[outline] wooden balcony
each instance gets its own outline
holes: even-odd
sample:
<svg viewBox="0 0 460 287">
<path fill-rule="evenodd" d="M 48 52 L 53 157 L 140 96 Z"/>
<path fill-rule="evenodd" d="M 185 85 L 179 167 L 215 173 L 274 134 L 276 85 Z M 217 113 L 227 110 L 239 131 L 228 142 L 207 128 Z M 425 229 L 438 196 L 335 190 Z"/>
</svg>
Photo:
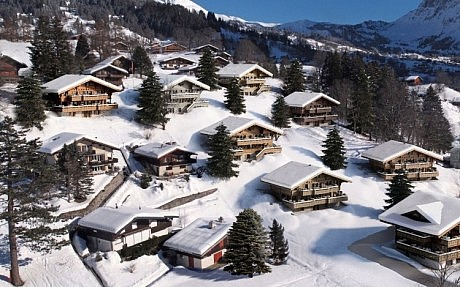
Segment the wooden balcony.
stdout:
<svg viewBox="0 0 460 287">
<path fill-rule="evenodd" d="M 453 238 L 443 238 L 441 242 L 441 245 L 446 247 L 448 248 L 452 248 L 459 247 L 460 245 L 460 237 L 457 237 Z"/>
<path fill-rule="evenodd" d="M 83 94 L 81 95 L 74 95 L 70 96 L 70 101 L 74 102 L 91 101 L 104 101 L 108 99 L 109 98 L 108 94 L 104 94 L 88 95 Z"/>
<path fill-rule="evenodd" d="M 406 170 L 413 169 L 431 168 L 433 165 L 433 163 L 431 162 L 419 162 L 417 163 L 408 163 L 394 164 L 394 169 L 398 170 L 399 169 L 408 169 Z"/>
<path fill-rule="evenodd" d="M 270 147 L 267 147 L 260 151 L 255 157 L 257 161 L 258 161 L 264 157 L 266 155 L 270 154 L 281 153 L 282 149 L 280 146 L 274 146 Z"/>
<path fill-rule="evenodd" d="M 313 108 L 306 110 L 311 114 L 319 114 L 330 113 L 332 111 L 332 107 L 321 107 L 317 108 Z"/>
<path fill-rule="evenodd" d="M 247 85 L 264 85 L 265 83 L 265 79 L 261 78 L 256 78 L 254 79 L 244 79 L 242 83 L 242 84 Z"/>
<path fill-rule="evenodd" d="M 334 205 L 343 201 L 344 201 L 348 200 L 348 196 L 345 194 L 341 194 L 343 195 L 332 197 L 325 197 L 308 200 L 294 201 L 284 199 L 284 200 L 281 201 L 290 209 L 294 211 L 297 210 L 301 210 L 307 208 L 314 208 L 315 206 L 324 205 Z"/>
<path fill-rule="evenodd" d="M 427 248 L 423 248 L 414 244 L 409 244 L 401 241 L 397 241 L 396 244 L 396 248 L 417 255 L 440 263 L 448 260 L 459 259 L 460 257 L 460 250 L 456 250 L 448 252 L 443 253 L 439 252 L 434 252 L 431 250 Z"/>
<path fill-rule="evenodd" d="M 261 138 L 254 137 L 256 138 L 252 138 L 236 139 L 237 146 L 249 146 L 253 144 L 262 145 L 272 145 L 273 141 L 274 140 L 270 137 L 259 137 Z"/>
<path fill-rule="evenodd" d="M 209 102 L 206 100 L 197 100 L 195 101 L 188 106 L 186 110 L 188 112 L 195 108 L 204 107 L 208 107 Z"/>
<path fill-rule="evenodd" d="M 111 158 L 113 159 L 109 159 L 101 161 L 89 161 L 88 164 L 93 167 L 96 166 L 104 166 L 119 162 L 117 158 Z"/>
<path fill-rule="evenodd" d="M 439 176 L 439 172 L 436 170 L 428 172 L 408 172 L 406 177 L 410 180 L 420 180 L 431 179 L 435 178 Z M 382 177 L 385 181 L 390 181 L 395 175 L 396 177 L 396 173 L 395 173 L 378 172 L 378 175 Z"/>
<path fill-rule="evenodd" d="M 429 235 L 423 235 L 413 232 L 409 231 L 411 230 L 401 229 L 397 229 L 396 234 L 396 238 L 399 239 L 406 239 L 412 242 L 416 242 L 422 245 L 428 244 L 431 243 L 431 236 Z"/>
<path fill-rule="evenodd" d="M 198 97 L 200 95 L 201 91 L 193 91 L 189 92 L 177 93 L 172 93 L 168 95 L 171 97 L 171 100 L 180 99 L 187 99 L 189 98 L 194 99 Z"/>
<path fill-rule="evenodd" d="M 85 112 L 104 111 L 116 109 L 118 108 L 118 104 L 114 103 L 110 104 L 89 105 L 73 106 L 74 105 L 64 106 L 55 106 L 53 109 L 54 111 L 62 113 L 78 113 Z"/>
<path fill-rule="evenodd" d="M 313 196 L 318 195 L 331 194 L 339 192 L 340 189 L 338 185 L 334 185 L 332 186 L 320 188 L 306 189 L 300 189 L 302 196 Z"/>
<path fill-rule="evenodd" d="M 321 122 L 328 122 L 337 120 L 338 116 L 339 115 L 322 115 L 320 116 L 294 116 L 293 118 L 294 122 L 295 122 L 301 125 L 308 125 L 312 123 Z"/>
</svg>

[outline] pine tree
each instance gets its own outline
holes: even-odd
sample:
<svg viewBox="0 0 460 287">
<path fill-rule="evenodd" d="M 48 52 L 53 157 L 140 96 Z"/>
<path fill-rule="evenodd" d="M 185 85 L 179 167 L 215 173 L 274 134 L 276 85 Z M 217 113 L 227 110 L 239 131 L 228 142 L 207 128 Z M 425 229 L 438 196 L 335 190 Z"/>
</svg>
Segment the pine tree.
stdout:
<svg viewBox="0 0 460 287">
<path fill-rule="evenodd" d="M 278 96 L 274 103 L 273 102 L 271 111 L 272 115 L 272 122 L 274 126 L 281 128 L 287 128 L 289 127 L 289 123 L 290 113 L 289 107 L 282 96 Z"/>
<path fill-rule="evenodd" d="M 90 48 L 87 37 L 83 34 L 82 33 L 78 39 L 75 51 L 75 60 L 79 67 L 80 71 L 84 70 L 85 66 L 84 61 L 84 57 L 90 52 Z"/>
<path fill-rule="evenodd" d="M 246 275 L 251 278 L 254 274 L 259 274 L 271 272 L 271 268 L 266 264 L 267 256 L 268 258 L 267 246 L 269 242 L 266 231 L 262 224 L 262 219 L 258 213 L 252 209 L 246 209 L 240 212 L 228 233 L 228 242 L 227 251 L 224 256 L 224 258 L 229 264 L 223 269 L 233 275 Z"/>
<path fill-rule="evenodd" d="M 390 198 L 384 201 L 389 205 L 384 206 L 384 209 L 388 209 L 390 208 L 404 199 L 408 196 L 412 194 L 412 189 L 413 187 L 408 179 L 405 171 L 401 170 L 396 170 L 396 174 L 391 181 L 388 188 L 385 190 L 389 191 L 385 194 Z"/>
<path fill-rule="evenodd" d="M 295 60 L 293 61 L 292 61 L 290 66 L 288 70 L 287 71 L 286 79 L 284 82 L 283 91 L 283 95 L 286 96 L 294 92 L 301 92 L 305 91 L 305 81 L 304 76 L 302 70 L 302 66 L 300 62 L 296 60 Z"/>
<path fill-rule="evenodd" d="M 225 95 L 226 99 L 224 102 L 226 106 L 230 111 L 233 114 L 239 115 L 245 112 L 245 100 L 243 95 L 242 95 L 238 79 L 237 78 L 233 78 L 230 82 Z"/>
<path fill-rule="evenodd" d="M 16 90 L 17 95 L 15 98 L 15 103 L 16 107 L 15 111 L 16 117 L 16 121 L 25 128 L 37 127 L 38 129 L 42 130 L 41 123 L 46 119 L 45 110 L 45 103 L 43 99 L 42 99 L 40 83 L 36 78 L 32 76 L 33 77 L 26 77 L 19 81 L 18 86 Z"/>
<path fill-rule="evenodd" d="M 216 67 L 212 53 L 211 53 L 210 49 L 205 50 L 199 61 L 197 69 L 197 73 L 196 75 L 199 81 L 207 85 L 212 89 L 210 90 L 216 89 L 218 86 L 218 81 L 216 71 L 218 70 Z"/>
<path fill-rule="evenodd" d="M 70 202 L 72 196 L 74 200 L 81 201 L 86 200 L 87 196 L 92 191 L 93 181 L 88 164 L 83 153 L 78 151 L 76 143 L 73 143 L 69 145 L 64 145 L 58 155 L 57 165 L 64 179 L 64 187 L 65 193 L 69 202 Z"/>
<path fill-rule="evenodd" d="M 444 152 L 450 149 L 454 139 L 451 132 L 449 122 L 445 117 L 442 108 L 440 99 L 431 85 L 428 89 L 423 102 L 422 113 L 422 147 L 426 149 L 438 152 Z"/>
<path fill-rule="evenodd" d="M 52 70 L 51 79 L 57 78 L 63 75 L 71 73 L 74 68 L 74 56 L 72 52 L 68 41 L 67 40 L 67 35 L 58 17 L 54 17 L 51 23 L 51 40 L 53 44 L 53 55 L 55 64 Z"/>
<path fill-rule="evenodd" d="M 284 237 L 284 227 L 280 224 L 274 219 L 271 227 L 269 227 L 270 231 L 269 230 L 269 235 L 271 242 L 271 253 L 269 257 L 272 259 L 274 264 L 277 265 L 285 263 L 289 254 L 289 248 L 288 241 Z"/>
<path fill-rule="evenodd" d="M 335 127 L 328 133 L 327 137 L 322 146 L 325 149 L 321 151 L 325 154 L 322 157 L 323 163 L 327 166 L 332 170 L 335 170 L 343 168 L 346 166 L 346 161 L 345 152 L 343 144 L 344 144 L 343 140 L 340 136 L 338 131 Z"/>
<path fill-rule="evenodd" d="M 168 112 L 166 99 L 161 86 L 159 78 L 153 71 L 147 73 L 147 78 L 143 82 L 141 87 L 139 90 L 138 107 L 140 108 L 137 112 L 137 116 L 139 121 L 144 124 L 149 125 L 161 124 L 164 131 L 165 125 L 169 119 L 166 116 Z"/>
<path fill-rule="evenodd" d="M 145 49 L 140 46 L 137 46 L 134 50 L 132 55 L 132 59 L 134 66 L 135 72 L 139 74 L 142 79 L 142 75 L 147 73 L 153 71 L 153 66 L 151 61 Z"/>
<path fill-rule="evenodd" d="M 220 124 L 216 129 L 216 133 L 209 138 L 209 152 L 210 158 L 208 158 L 207 167 L 210 175 L 220 178 L 227 179 L 238 175 L 238 171 L 232 169 L 238 166 L 233 162 L 234 154 L 232 150 L 232 142 L 229 136 L 229 132 L 223 124 Z"/>
<path fill-rule="evenodd" d="M 16 286 L 24 285 L 19 273 L 19 244 L 29 247 L 36 251 L 45 252 L 49 251 L 53 248 L 59 248 L 63 244 L 57 236 L 64 231 L 50 228 L 48 224 L 56 221 L 51 212 L 56 212 L 57 208 L 49 203 L 50 188 L 54 188 L 54 177 L 46 176 L 54 172 L 43 172 L 52 167 L 46 166 L 44 155 L 38 153 L 39 143 L 36 139 L 26 142 L 24 130 L 15 130 L 14 121 L 7 116 L 0 124 L 0 164 L 0 201 L 5 208 L 0 210 L 0 220 L 5 220 L 8 225 L 8 231 L 10 262 L 10 282 Z"/>
</svg>

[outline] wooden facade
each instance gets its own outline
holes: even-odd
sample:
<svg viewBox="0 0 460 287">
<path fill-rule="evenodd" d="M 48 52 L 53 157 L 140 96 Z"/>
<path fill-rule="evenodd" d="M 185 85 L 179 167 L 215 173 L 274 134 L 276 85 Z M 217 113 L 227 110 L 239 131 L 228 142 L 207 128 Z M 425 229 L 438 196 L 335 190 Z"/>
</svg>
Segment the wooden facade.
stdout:
<svg viewBox="0 0 460 287">
<path fill-rule="evenodd" d="M 111 65 L 95 70 L 91 75 L 105 81 L 115 85 L 119 86 L 123 85 L 123 79 L 127 77 L 129 74 L 127 71 L 119 69 Z"/>
<path fill-rule="evenodd" d="M 266 91 L 270 91 L 270 86 L 266 85 L 265 82 L 266 78 L 272 77 L 271 73 L 259 66 L 255 64 L 228 64 L 217 72 L 219 84 L 227 88 L 233 78 L 238 78 L 242 96 L 254 96 Z"/>
<path fill-rule="evenodd" d="M 319 97 L 311 101 L 307 102 L 302 106 L 289 104 L 289 96 L 285 98 L 290 110 L 290 114 L 294 122 L 301 125 L 310 126 L 326 126 L 332 124 L 333 121 L 337 120 L 338 116 L 337 114 L 333 112 L 333 107 L 338 106 L 337 101 L 332 101 L 327 97 Z"/>
<path fill-rule="evenodd" d="M 231 139 L 234 144 L 235 159 L 244 161 L 247 160 L 258 160 L 262 159 L 265 155 L 269 154 L 280 153 L 282 149 L 281 147 L 274 144 L 274 140 L 278 139 L 280 135 L 279 133 L 255 124 L 243 130 L 233 134 L 231 134 Z"/>
<path fill-rule="evenodd" d="M 164 44 L 161 43 L 152 45 L 151 50 L 150 48 L 151 53 L 158 54 L 169 53 L 182 52 L 187 50 L 187 47 L 184 46 L 175 42 L 174 43 Z"/>
<path fill-rule="evenodd" d="M 182 57 L 173 57 L 175 58 L 171 58 L 160 61 L 160 66 L 162 69 L 169 70 L 176 70 L 185 67 L 191 66 L 195 64 L 195 62 L 189 59 Z"/>
<path fill-rule="evenodd" d="M 184 75 L 159 75 L 160 81 L 163 85 L 163 89 L 162 91 L 166 97 L 167 109 L 169 113 L 185 113 L 190 111 L 195 108 L 204 107 L 208 107 L 208 101 L 204 100 L 200 98 L 202 92 L 206 90 L 210 90 L 210 87 L 200 82 L 194 78 Z"/>
<path fill-rule="evenodd" d="M 306 171 L 306 174 L 300 176 L 304 178 L 300 182 L 294 186 L 277 183 L 271 180 L 272 174 L 262 177 L 261 181 L 267 183 L 269 186 L 269 192 L 286 207 L 295 212 L 302 211 L 310 211 L 339 206 L 342 201 L 348 200 L 347 195 L 341 191 L 341 184 L 344 182 L 349 182 L 351 180 L 336 176 L 328 172 L 318 172 L 316 170 L 311 174 L 307 173 L 311 171 Z M 298 172 L 303 168 L 291 162 L 279 168 L 291 173 L 288 169 L 292 169 L 292 173 Z M 276 169 L 273 173 L 277 173 Z"/>
<path fill-rule="evenodd" d="M 43 94 L 44 98 L 53 111 L 62 116 L 72 116 L 81 115 L 87 117 L 118 108 L 118 104 L 112 102 L 111 97 L 114 92 L 122 91 L 122 88 L 89 75 L 65 75 L 61 77 L 45 84 Z"/>
<path fill-rule="evenodd" d="M 0 78 L 3 82 L 12 83 L 18 82 L 20 78 L 19 75 L 19 71 L 21 68 L 25 68 L 28 66 L 23 63 L 19 62 L 8 56 L 4 55 L 0 56 Z"/>
</svg>

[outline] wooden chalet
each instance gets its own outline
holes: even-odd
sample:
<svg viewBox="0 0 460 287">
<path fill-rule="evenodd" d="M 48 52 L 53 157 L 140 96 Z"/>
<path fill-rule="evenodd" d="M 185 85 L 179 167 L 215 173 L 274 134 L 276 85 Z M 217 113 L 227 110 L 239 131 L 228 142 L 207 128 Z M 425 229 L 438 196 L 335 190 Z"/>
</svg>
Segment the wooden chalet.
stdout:
<svg viewBox="0 0 460 287">
<path fill-rule="evenodd" d="M 61 116 L 69 116 L 82 115 L 86 117 L 106 111 L 117 109 L 119 105 L 111 102 L 112 93 L 121 91 L 122 87 L 114 85 L 110 83 L 90 75 L 81 75 L 67 74 L 46 83 L 42 86 L 43 90 L 43 97 L 57 114 Z"/>
<path fill-rule="evenodd" d="M 223 86 L 228 86 L 230 82 L 233 78 L 239 79 L 240 86 L 242 95 L 257 95 L 265 91 L 269 91 L 270 87 L 265 84 L 265 79 L 274 76 L 270 72 L 256 64 L 237 64 L 231 63 L 226 66 L 222 68 L 216 73 L 219 79 L 219 83 Z"/>
<path fill-rule="evenodd" d="M 229 133 L 229 135 L 233 143 L 233 148 L 235 160 L 261 160 L 265 155 L 270 154 L 281 153 L 282 148 L 273 142 L 284 132 L 282 130 L 270 125 L 257 120 L 233 116 L 228 117 L 223 119 L 201 130 L 200 133 L 208 137 L 214 135 L 216 132 L 216 128 L 221 124 L 225 125 Z"/>
<path fill-rule="evenodd" d="M 295 122 L 301 125 L 312 126 L 322 126 L 330 124 L 338 118 L 338 115 L 332 112 L 333 107 L 340 105 L 340 102 L 322 93 L 310 92 L 295 92 L 285 97 L 285 102 L 289 107 L 291 116 Z"/>
<path fill-rule="evenodd" d="M 176 70 L 185 67 L 189 67 L 198 64 L 193 60 L 183 56 L 174 56 L 176 57 L 172 57 L 159 61 L 159 63 L 161 68 L 167 70 Z"/>
<path fill-rule="evenodd" d="M 228 242 L 227 234 L 231 226 L 232 222 L 220 218 L 217 220 L 199 218 L 167 240 L 164 244 L 164 248 L 166 248 L 172 264 L 184 266 L 191 269 L 207 269 L 220 262 L 225 253 Z"/>
<path fill-rule="evenodd" d="M 210 90 L 209 86 L 199 81 L 195 78 L 190 76 L 184 75 L 157 74 L 163 87 L 163 92 L 166 96 L 167 104 L 167 109 L 169 113 L 185 113 L 195 108 L 208 106 L 208 101 L 200 99 L 201 93 L 206 90 Z"/>
<path fill-rule="evenodd" d="M 19 74 L 19 70 L 25 68 L 27 68 L 27 65 L 12 58 L 6 55 L 2 55 L 0 52 L 0 79 L 4 82 L 9 83 L 13 83 L 18 82 L 20 78 Z"/>
<path fill-rule="evenodd" d="M 442 156 L 413 145 L 392 140 L 369 149 L 362 153 L 362 157 L 369 159 L 369 166 L 375 171 L 385 180 L 390 180 L 396 175 L 395 170 L 404 170 L 406 173 L 409 180 L 414 180 L 434 179 L 440 174 L 434 165 L 435 162 L 444 160 Z"/>
<path fill-rule="evenodd" d="M 151 53 L 156 54 L 171 53 L 182 52 L 187 51 L 187 47 L 184 46 L 176 42 L 169 43 L 165 43 L 159 42 L 161 43 L 156 43 L 152 45 L 151 50 L 150 48 Z"/>
<path fill-rule="evenodd" d="M 187 173 L 193 170 L 192 164 L 196 163 L 196 153 L 188 150 L 174 143 L 167 143 L 151 143 L 138 147 L 134 151 L 134 157 L 140 162 L 149 170 L 150 170 L 157 176 L 168 176 Z"/>
<path fill-rule="evenodd" d="M 347 195 L 341 191 L 341 184 L 344 182 L 351 182 L 351 179 L 342 175 L 334 173 L 327 169 L 299 162 L 291 161 L 262 177 L 261 181 L 268 184 L 270 193 L 287 207 L 293 211 L 315 210 L 339 206 L 342 201 L 348 200 Z"/>
<path fill-rule="evenodd" d="M 395 228 L 395 241 L 396 249 L 420 262 L 422 264 L 431 268 L 438 269 L 442 267 L 458 264 L 460 259 L 460 199 L 438 192 L 432 192 L 419 190 L 409 196 L 382 213 L 378 217 L 380 221 L 393 225 Z"/>
<path fill-rule="evenodd" d="M 77 231 L 79 236 L 86 240 L 88 248 L 91 252 L 99 251 L 104 252 L 121 250 L 154 238 L 166 235 L 170 233 L 173 219 L 178 217 L 177 213 L 158 209 L 143 207 L 132 207 L 122 206 L 118 208 L 100 207 L 81 218 L 78 222 Z"/>
<path fill-rule="evenodd" d="M 404 79 L 404 82 L 411 86 L 414 86 L 423 84 L 423 80 L 420 76 L 414 75 L 413 76 L 409 76 Z"/>
<path fill-rule="evenodd" d="M 85 161 L 89 167 L 92 175 L 115 171 L 115 164 L 118 163 L 118 158 L 114 156 L 114 151 L 119 149 L 119 148 L 109 143 L 104 142 L 92 137 L 85 136 L 81 134 L 67 132 L 63 132 L 45 140 L 38 151 L 47 155 L 47 164 L 56 164 L 60 152 L 65 145 L 69 145 L 75 143 L 77 147 L 77 151 L 82 154 Z"/>
<path fill-rule="evenodd" d="M 230 61 L 227 59 L 221 56 L 215 56 L 214 59 L 214 63 L 217 68 L 221 68 L 226 66 L 226 65 L 230 64 Z"/>
<path fill-rule="evenodd" d="M 110 57 L 92 67 L 87 69 L 82 72 L 82 74 L 87 75 L 91 75 L 105 81 L 118 86 L 123 86 L 123 79 L 130 75 L 129 74 L 128 70 L 124 69 L 124 65 L 123 65 L 125 57 L 121 55 L 117 56 Z M 126 60 L 130 61 L 129 59 Z"/>
<path fill-rule="evenodd" d="M 213 45 L 209 44 L 206 44 L 201 46 L 193 48 L 192 47 L 192 51 L 198 54 L 202 54 L 207 50 L 214 54 L 217 54 L 220 50 L 219 48 Z"/>
<path fill-rule="evenodd" d="M 112 49 L 113 49 L 119 52 L 129 52 L 129 45 L 127 44 L 123 41 L 117 41 L 112 45 Z"/>
</svg>

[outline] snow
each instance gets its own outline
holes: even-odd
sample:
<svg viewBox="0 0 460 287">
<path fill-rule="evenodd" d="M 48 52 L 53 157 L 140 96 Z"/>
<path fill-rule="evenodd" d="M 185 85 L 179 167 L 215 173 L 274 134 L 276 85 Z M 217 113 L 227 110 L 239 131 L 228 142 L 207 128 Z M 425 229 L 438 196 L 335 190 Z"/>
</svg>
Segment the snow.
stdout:
<svg viewBox="0 0 460 287">
<path fill-rule="evenodd" d="M 321 98 L 323 98 L 339 106 L 340 102 L 322 93 L 312 92 L 294 92 L 284 98 L 287 105 L 294 107 L 304 107 L 310 103 L 311 103 Z"/>
<path fill-rule="evenodd" d="M 335 172 L 352 179 L 352 183 L 342 185 L 342 189 L 349 197 L 345 207 L 293 214 L 266 192 L 266 184 L 260 182 L 260 178 L 292 160 L 321 167 L 322 144 L 329 131 L 329 127 L 303 127 L 292 123 L 291 128 L 285 129 L 276 143 L 284 148 L 282 153 L 264 157 L 261 161 L 239 163 L 239 177 L 221 181 L 205 174 L 201 179 L 192 175 L 188 181 L 181 178 L 153 182 L 148 189 L 140 189 L 136 176 L 131 176 L 121 188 L 107 201 L 106 206 L 149 207 L 154 208 L 180 196 L 188 195 L 212 188 L 218 189 L 215 193 L 170 210 L 179 214 L 184 227 L 202 216 L 213 218 L 223 217 L 233 219 L 243 208 L 253 208 L 262 216 L 264 225 L 269 226 L 274 218 L 283 225 L 290 247 L 290 254 L 286 265 L 274 266 L 272 273 L 249 278 L 231 275 L 219 269 L 208 272 L 200 272 L 179 267 L 170 268 L 161 262 L 159 256 L 147 256 L 134 261 L 120 263 L 115 254 L 106 254 L 102 261 L 95 263 L 97 271 L 107 286 L 146 286 L 153 282 L 155 287 L 192 286 L 236 286 L 323 286 L 327 287 L 340 286 L 348 287 L 369 286 L 416 286 L 420 285 L 377 263 L 359 256 L 348 249 L 352 243 L 389 227 L 377 218 L 383 210 L 386 189 L 388 185 L 367 167 L 367 160 L 362 157 L 363 152 L 376 144 L 363 137 L 343 128 L 337 127 L 344 140 L 348 159 L 347 168 Z M 225 90 L 204 91 L 200 97 L 209 101 L 209 107 L 193 109 L 190 113 L 171 115 L 165 130 L 145 127 L 134 122 L 138 92 L 133 89 L 141 84 L 141 79 L 131 77 L 124 80 L 124 85 L 127 89 L 112 96 L 120 108 L 103 115 L 89 118 L 77 117 L 59 117 L 49 112 L 41 130 L 32 127 L 27 138 L 49 138 L 63 131 L 87 135 L 124 147 L 147 142 L 167 142 L 173 139 L 180 145 L 197 153 L 197 166 L 204 165 L 207 157 L 206 149 L 199 134 L 201 130 L 231 115 L 224 105 Z M 46 256 L 32 252 L 26 248 L 20 248 L 20 257 L 22 264 L 20 271 L 26 286 L 98 286 L 98 282 L 93 275 L 83 264 L 71 246 L 67 246 Z M 453 199 L 458 190 L 459 171 L 441 166 L 436 166 L 440 174 L 437 181 L 414 182 L 415 190 L 423 191 Z M 241 117 L 269 123 L 271 105 L 279 94 L 266 92 L 256 97 L 246 97 L 246 112 Z M 4 281 L 9 275 L 8 242 L 0 237 L 0 279 L 0 286 L 11 286 Z M 446 100 L 443 107 L 450 122 L 458 128 L 453 130 L 456 137 L 460 136 L 459 122 L 460 112 Z M 12 105 L 3 104 L 0 115 L 13 115 Z M 96 176 L 96 184 L 102 186 L 108 175 Z M 268 79 L 267 84 L 277 87 L 282 86 L 278 79 Z M 7 234 L 7 225 L 1 220 L 0 233 Z M 161 182 L 164 187 L 162 191 L 158 186 Z M 60 206 L 69 209 L 75 206 Z"/>
<path fill-rule="evenodd" d="M 386 162 L 394 158 L 407 153 L 414 150 L 420 153 L 425 154 L 438 160 L 443 160 L 442 156 L 411 144 L 404 143 L 393 140 L 391 140 L 370 149 L 363 153 L 363 157 L 384 162 Z"/>
<path fill-rule="evenodd" d="M 115 91 L 121 91 L 122 88 L 100 79 L 90 75 L 67 74 L 55 79 L 48 82 L 43 85 L 44 92 L 51 93 L 56 93 L 60 94 L 72 88 L 87 82 L 92 81 L 112 89 Z"/>
<path fill-rule="evenodd" d="M 135 149 L 134 153 L 148 157 L 155 158 L 160 158 L 167 154 L 168 154 L 176 150 L 179 150 L 195 154 L 191 151 L 183 148 L 174 143 L 149 143 L 147 144 L 139 147 Z"/>
<path fill-rule="evenodd" d="M 206 135 L 213 135 L 217 132 L 216 129 L 219 125 L 223 124 L 229 132 L 230 136 L 232 136 L 235 134 L 252 126 L 257 125 L 277 133 L 279 134 L 283 134 L 282 130 L 261 121 L 253 119 L 234 116 L 229 116 L 201 130 L 200 133 Z"/>
<path fill-rule="evenodd" d="M 220 77 L 229 78 L 237 77 L 238 78 L 243 76 L 257 69 L 267 75 L 267 77 L 271 77 L 274 75 L 273 74 L 260 66 L 256 64 L 240 64 L 230 63 L 224 67 L 219 70 L 216 74 Z"/>
</svg>

